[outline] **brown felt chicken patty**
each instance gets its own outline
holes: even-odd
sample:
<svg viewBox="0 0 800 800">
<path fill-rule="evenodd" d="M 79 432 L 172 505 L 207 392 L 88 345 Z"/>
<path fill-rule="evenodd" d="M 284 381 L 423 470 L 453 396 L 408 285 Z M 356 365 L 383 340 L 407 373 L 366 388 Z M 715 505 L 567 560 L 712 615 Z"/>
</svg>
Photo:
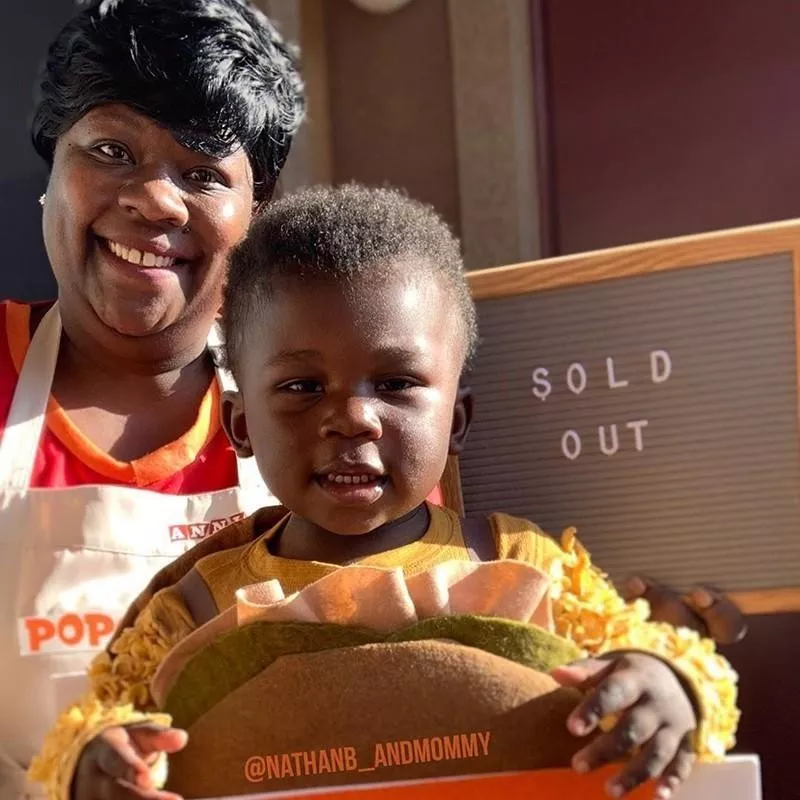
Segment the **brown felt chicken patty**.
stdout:
<svg viewBox="0 0 800 800">
<path fill-rule="evenodd" d="M 465 616 L 431 619 L 389 635 L 340 626 L 294 623 L 254 623 L 225 635 L 195 656 L 175 679 L 164 706 L 190 732 L 189 746 L 171 758 L 168 788 L 191 798 L 462 774 L 567 766 L 579 743 L 566 731 L 565 720 L 579 699 L 576 691 L 559 687 L 546 671 L 578 656 L 573 644 L 531 625 L 496 619 Z"/>
</svg>

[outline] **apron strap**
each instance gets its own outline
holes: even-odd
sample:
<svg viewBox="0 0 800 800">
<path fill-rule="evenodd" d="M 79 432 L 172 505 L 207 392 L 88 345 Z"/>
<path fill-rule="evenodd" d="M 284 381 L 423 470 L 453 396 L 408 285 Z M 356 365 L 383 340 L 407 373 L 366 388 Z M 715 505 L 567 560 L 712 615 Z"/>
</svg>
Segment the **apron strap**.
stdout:
<svg viewBox="0 0 800 800">
<path fill-rule="evenodd" d="M 45 415 L 50 395 L 61 338 L 61 320 L 57 302 L 48 311 L 39 324 L 33 336 L 20 373 L 10 410 L 0 444 L 0 491 L 24 491 L 29 488 L 37 451 L 45 421 Z"/>
<path fill-rule="evenodd" d="M 224 362 L 224 342 L 221 327 L 218 321 L 214 321 L 207 338 L 207 348 L 212 357 L 218 381 L 223 391 L 235 391 L 237 387 L 232 375 L 225 367 Z"/>
<path fill-rule="evenodd" d="M 55 303 L 45 315 L 34 333 L 19 376 L 5 430 L 0 441 L 0 491 L 15 490 L 24 491 L 29 488 L 37 452 L 45 422 L 45 416 L 52 386 L 61 338 L 62 328 L 58 303 Z M 217 378 L 223 390 L 236 390 L 236 385 L 230 372 L 224 368 L 221 329 L 216 321 L 209 332 L 207 345 L 213 359 Z M 264 484 L 254 458 L 243 459 L 236 457 L 239 486 L 244 489 L 264 489 Z"/>
</svg>

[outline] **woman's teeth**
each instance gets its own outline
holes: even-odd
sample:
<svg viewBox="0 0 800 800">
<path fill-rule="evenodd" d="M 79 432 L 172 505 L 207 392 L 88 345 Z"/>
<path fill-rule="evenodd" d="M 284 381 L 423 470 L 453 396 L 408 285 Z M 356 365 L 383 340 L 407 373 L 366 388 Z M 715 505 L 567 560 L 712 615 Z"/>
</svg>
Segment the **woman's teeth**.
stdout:
<svg viewBox="0 0 800 800">
<path fill-rule="evenodd" d="M 176 262 L 176 258 L 158 256 L 150 252 L 143 252 L 134 248 L 130 248 L 108 239 L 107 243 L 110 251 L 118 257 L 132 264 L 147 267 L 165 268 L 173 266 Z"/>
<path fill-rule="evenodd" d="M 376 482 L 379 480 L 379 476 L 373 475 L 346 475 L 330 473 L 326 476 L 329 482 L 340 484 L 364 484 L 372 482 Z"/>
</svg>

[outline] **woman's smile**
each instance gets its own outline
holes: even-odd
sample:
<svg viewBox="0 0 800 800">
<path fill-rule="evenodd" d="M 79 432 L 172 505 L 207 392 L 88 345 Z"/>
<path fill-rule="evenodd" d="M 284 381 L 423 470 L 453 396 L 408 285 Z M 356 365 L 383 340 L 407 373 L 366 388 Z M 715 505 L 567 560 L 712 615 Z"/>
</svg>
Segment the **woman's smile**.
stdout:
<svg viewBox="0 0 800 800">
<path fill-rule="evenodd" d="M 95 237 L 101 269 L 105 274 L 107 268 L 115 277 L 119 277 L 124 281 L 133 281 L 146 285 L 165 288 L 170 283 L 183 283 L 196 265 L 197 258 L 191 259 L 184 256 L 185 250 L 178 250 L 165 243 L 155 241 L 144 243 L 140 240 L 130 245 L 131 237 L 125 237 L 126 244 L 116 240 Z"/>
</svg>

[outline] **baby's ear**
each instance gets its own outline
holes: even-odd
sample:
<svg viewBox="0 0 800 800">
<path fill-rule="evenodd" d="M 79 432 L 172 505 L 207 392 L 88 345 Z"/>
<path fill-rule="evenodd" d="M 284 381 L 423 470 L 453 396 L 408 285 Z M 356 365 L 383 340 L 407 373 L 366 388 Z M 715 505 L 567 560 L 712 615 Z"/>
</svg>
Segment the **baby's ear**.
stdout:
<svg viewBox="0 0 800 800">
<path fill-rule="evenodd" d="M 221 403 L 222 415 L 222 424 L 226 434 L 238 456 L 242 458 L 247 458 L 253 455 L 253 450 L 249 438 L 241 394 L 237 391 L 227 390 L 222 393 Z"/>
<path fill-rule="evenodd" d="M 471 387 L 461 386 L 458 391 L 454 407 L 449 450 L 449 455 L 459 455 L 462 451 L 473 419 L 474 399 Z"/>
</svg>

